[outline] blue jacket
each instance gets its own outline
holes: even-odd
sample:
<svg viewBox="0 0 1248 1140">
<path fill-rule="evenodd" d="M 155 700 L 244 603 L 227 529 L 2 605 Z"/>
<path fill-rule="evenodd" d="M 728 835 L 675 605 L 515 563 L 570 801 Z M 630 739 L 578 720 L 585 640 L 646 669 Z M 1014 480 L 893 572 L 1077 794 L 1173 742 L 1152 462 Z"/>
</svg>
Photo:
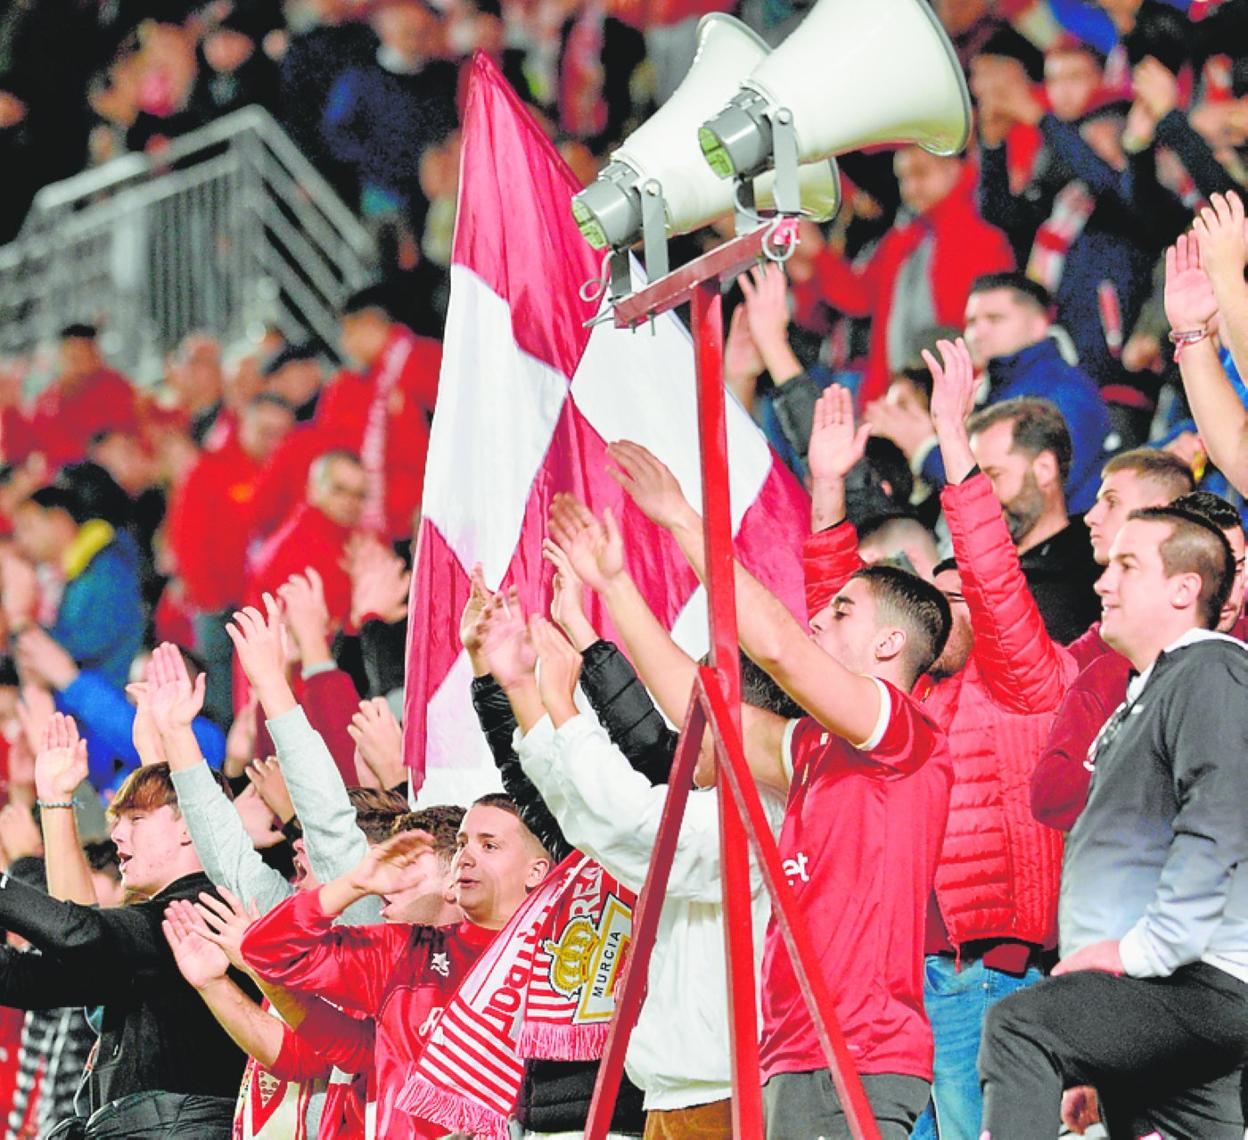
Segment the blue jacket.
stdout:
<svg viewBox="0 0 1248 1140">
<path fill-rule="evenodd" d="M 55 696 L 58 710 L 75 717 L 87 743 L 90 778 L 93 785 L 102 790 L 116 783 L 117 779 L 138 766 L 140 761 L 132 741 L 135 710 L 126 697 L 124 691 L 97 672 L 82 669 L 72 683 Z M 215 768 L 219 768 L 225 756 L 225 737 L 218 725 L 203 717 L 197 717 L 192 728 L 206 761 Z"/>
<path fill-rule="evenodd" d="M 138 562 L 130 550 L 115 539 L 96 552 L 81 572 L 67 582 L 55 622 L 49 633 L 83 669 L 95 670 L 118 688 L 125 685 L 132 660 L 141 648 L 145 619 L 140 589 Z"/>
<path fill-rule="evenodd" d="M 1093 505 L 1105 456 L 1105 441 L 1111 430 L 1109 413 L 1096 385 L 1086 373 L 1062 358 L 1055 342 L 1049 337 L 1012 355 L 991 360 L 988 365 L 990 384 L 987 404 L 992 405 L 1017 397 L 1044 398 L 1055 404 L 1064 416 L 1072 439 L 1072 461 L 1065 488 L 1068 510 L 1073 514 L 1083 513 Z M 923 463 L 922 476 L 931 485 L 938 488 L 944 484 L 944 472 L 939 450 L 934 447 Z"/>
</svg>

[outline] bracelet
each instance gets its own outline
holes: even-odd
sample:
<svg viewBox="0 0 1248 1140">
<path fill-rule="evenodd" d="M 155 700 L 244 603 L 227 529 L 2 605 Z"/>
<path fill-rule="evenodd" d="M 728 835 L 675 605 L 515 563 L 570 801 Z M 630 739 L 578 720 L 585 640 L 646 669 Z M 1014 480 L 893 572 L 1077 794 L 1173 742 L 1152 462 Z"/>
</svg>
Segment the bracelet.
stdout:
<svg viewBox="0 0 1248 1140">
<path fill-rule="evenodd" d="M 73 799 L 66 801 L 49 801 L 37 800 L 35 805 L 41 809 L 73 809 L 76 805 Z"/>
<path fill-rule="evenodd" d="M 1171 330 L 1168 334 L 1168 339 L 1175 347 L 1175 358 L 1177 359 L 1184 347 L 1198 343 L 1208 338 L 1211 334 L 1211 330 L 1207 328 L 1188 330 Z"/>
</svg>

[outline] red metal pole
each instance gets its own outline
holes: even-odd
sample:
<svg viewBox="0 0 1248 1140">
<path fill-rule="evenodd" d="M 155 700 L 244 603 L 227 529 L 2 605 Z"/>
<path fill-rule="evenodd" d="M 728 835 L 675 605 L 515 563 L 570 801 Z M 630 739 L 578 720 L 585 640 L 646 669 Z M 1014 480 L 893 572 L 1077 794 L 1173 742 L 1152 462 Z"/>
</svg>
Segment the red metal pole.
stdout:
<svg viewBox="0 0 1248 1140">
<path fill-rule="evenodd" d="M 723 361 L 722 301 L 718 278 L 701 282 L 692 294 L 692 328 L 696 355 L 699 404 L 699 424 L 707 590 L 710 622 L 711 661 L 738 739 L 740 735 L 740 673 L 735 601 L 733 532 L 730 501 Z M 727 997 L 733 1065 L 733 1136 L 751 1140 L 763 1137 L 763 1115 L 760 1083 L 756 985 L 748 845 L 741 817 L 732 796 L 721 786 L 718 797 L 725 937 L 729 984 Z"/>
</svg>

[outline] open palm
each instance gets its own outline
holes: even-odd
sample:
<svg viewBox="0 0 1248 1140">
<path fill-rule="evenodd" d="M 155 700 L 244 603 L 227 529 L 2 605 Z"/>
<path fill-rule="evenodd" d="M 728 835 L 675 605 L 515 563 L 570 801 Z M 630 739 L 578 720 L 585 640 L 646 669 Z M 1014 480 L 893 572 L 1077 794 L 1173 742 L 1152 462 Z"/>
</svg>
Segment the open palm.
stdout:
<svg viewBox="0 0 1248 1140">
<path fill-rule="evenodd" d="M 1175 244 L 1167 250 L 1165 261 L 1166 273 L 1164 296 L 1165 313 L 1173 330 L 1180 331 L 1203 330 L 1218 313 L 1218 305 L 1212 285 L 1202 266 L 1198 242 L 1191 235 L 1181 235 Z"/>
</svg>

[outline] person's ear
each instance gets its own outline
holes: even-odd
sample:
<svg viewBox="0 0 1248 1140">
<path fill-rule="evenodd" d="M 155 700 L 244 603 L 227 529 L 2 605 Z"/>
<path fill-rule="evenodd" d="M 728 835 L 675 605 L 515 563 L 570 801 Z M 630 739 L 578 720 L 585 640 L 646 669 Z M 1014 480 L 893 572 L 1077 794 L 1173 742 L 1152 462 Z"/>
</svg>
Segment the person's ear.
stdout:
<svg viewBox="0 0 1248 1140">
<path fill-rule="evenodd" d="M 547 857 L 532 860 L 525 882 L 526 893 L 536 888 L 547 876 L 551 868 L 551 860 Z"/>
<path fill-rule="evenodd" d="M 1171 598 L 1171 605 L 1177 609 L 1187 609 L 1198 604 L 1203 582 L 1199 574 L 1193 573 L 1187 573 L 1176 576 L 1172 581 Z"/>
<path fill-rule="evenodd" d="M 1042 451 L 1032 460 L 1032 469 L 1038 485 L 1045 490 L 1061 483 L 1060 470 L 1056 456 L 1051 451 Z"/>
<path fill-rule="evenodd" d="M 906 633 L 902 628 L 895 627 L 881 630 L 877 636 L 875 647 L 875 656 L 878 661 L 882 662 L 894 660 L 904 651 L 907 639 Z"/>
</svg>

